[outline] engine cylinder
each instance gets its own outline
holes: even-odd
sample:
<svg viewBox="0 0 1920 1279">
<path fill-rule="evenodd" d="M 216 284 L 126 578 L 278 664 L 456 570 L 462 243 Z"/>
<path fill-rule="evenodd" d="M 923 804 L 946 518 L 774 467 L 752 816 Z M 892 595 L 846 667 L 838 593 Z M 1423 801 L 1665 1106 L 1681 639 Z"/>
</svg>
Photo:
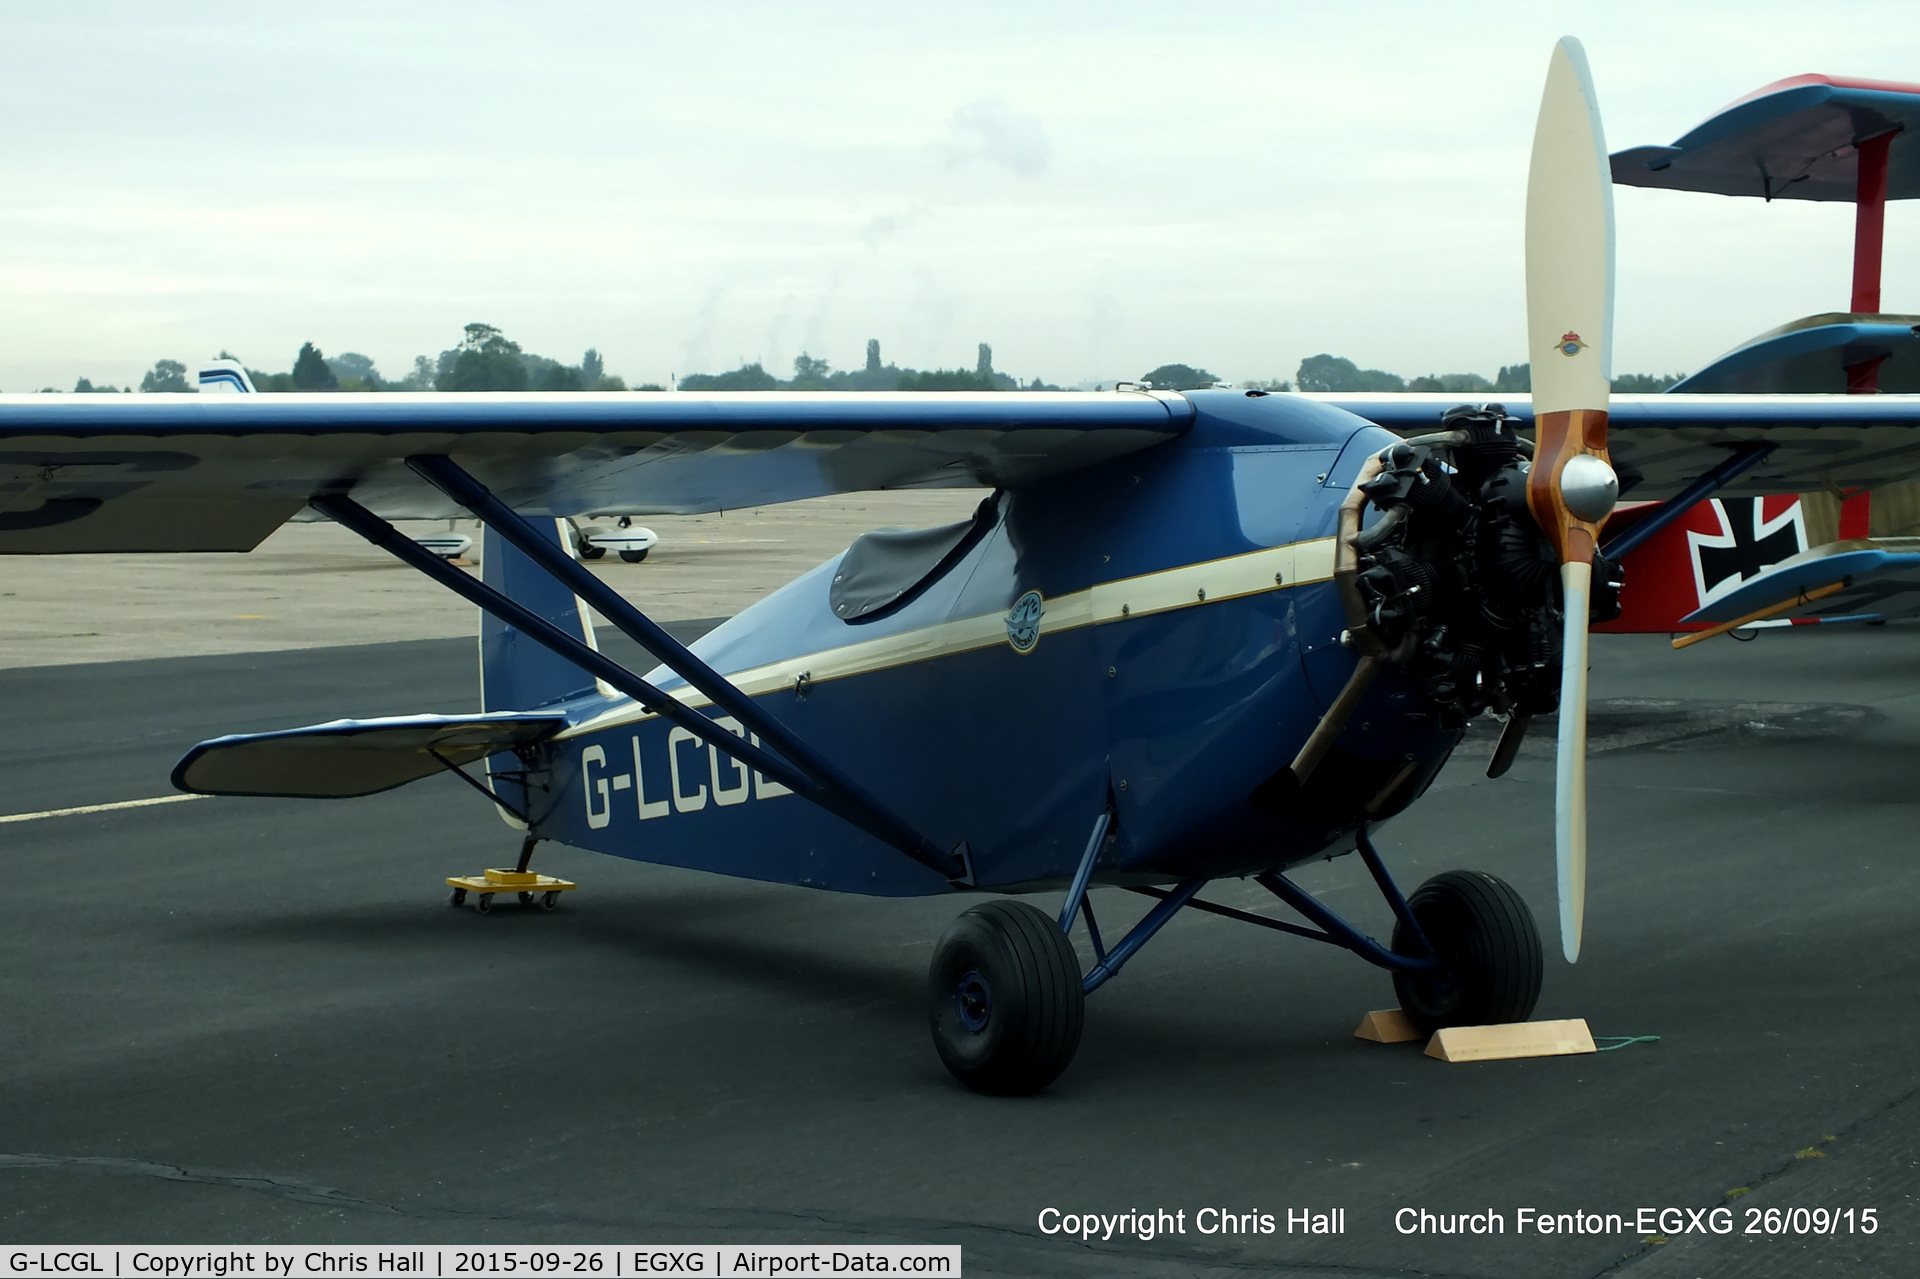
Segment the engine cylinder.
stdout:
<svg viewBox="0 0 1920 1279">
<path fill-rule="evenodd" d="M 1430 700 L 1444 724 L 1459 726 L 1486 710 L 1546 713 L 1557 707 L 1561 640 L 1560 587 L 1554 551 L 1527 506 L 1528 461 L 1515 421 L 1498 404 L 1450 409 L 1442 435 L 1396 444 L 1382 455 L 1378 473 L 1358 488 L 1383 515 L 1355 545 L 1360 557 L 1355 582 L 1371 633 Z M 1602 618 L 1618 611 L 1619 566 L 1597 560 L 1592 614 Z"/>
</svg>

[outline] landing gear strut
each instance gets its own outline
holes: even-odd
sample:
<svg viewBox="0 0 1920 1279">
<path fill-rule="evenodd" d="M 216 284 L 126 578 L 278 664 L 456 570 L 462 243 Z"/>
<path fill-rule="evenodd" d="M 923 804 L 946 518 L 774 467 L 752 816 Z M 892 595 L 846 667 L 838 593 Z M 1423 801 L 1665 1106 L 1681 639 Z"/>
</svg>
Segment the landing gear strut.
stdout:
<svg viewBox="0 0 1920 1279">
<path fill-rule="evenodd" d="M 958 917 L 937 946 L 928 982 L 930 1025 L 940 1059 L 961 1083 L 977 1091 L 998 1094 L 1035 1093 L 1058 1077 L 1070 1061 L 1081 1037 L 1085 995 L 1106 982 L 1177 913 L 1187 908 L 1342 947 L 1390 973 L 1407 1018 L 1423 1033 L 1447 1026 L 1525 1021 L 1540 994 L 1544 966 L 1538 929 L 1526 904 L 1508 884 L 1483 872 L 1449 871 L 1426 882 L 1408 899 L 1403 897 L 1362 827 L 1354 845 L 1397 920 L 1390 948 L 1361 932 L 1276 870 L 1252 878 L 1309 921 L 1310 927 L 1200 900 L 1205 878 L 1191 878 L 1170 889 L 1140 885 L 1130 890 L 1157 899 L 1153 908 L 1109 948 L 1103 942 L 1087 891 L 1098 855 L 1106 845 L 1111 813 L 1098 819 L 1057 921 L 1024 902 L 999 898 L 973 907 Z M 1084 917 L 1095 963 L 1083 976 L 1068 933 Z"/>
</svg>

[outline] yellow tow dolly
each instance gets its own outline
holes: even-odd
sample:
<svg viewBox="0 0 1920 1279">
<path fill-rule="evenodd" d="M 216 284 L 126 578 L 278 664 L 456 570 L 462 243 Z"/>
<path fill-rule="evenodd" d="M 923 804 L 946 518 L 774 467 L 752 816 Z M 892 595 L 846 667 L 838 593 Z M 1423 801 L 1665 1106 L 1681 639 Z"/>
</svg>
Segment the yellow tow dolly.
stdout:
<svg viewBox="0 0 1920 1279">
<path fill-rule="evenodd" d="M 527 868 L 536 839 L 530 836 L 523 845 L 517 869 L 486 869 L 482 875 L 449 877 L 445 881 L 452 889 L 450 904 L 456 908 L 463 906 L 469 894 L 475 895 L 477 909 L 482 913 L 490 912 L 495 894 L 514 892 L 523 906 L 532 906 L 537 897 L 544 909 L 553 910 L 558 904 L 561 893 L 579 887 L 575 882 L 530 872 Z"/>
</svg>

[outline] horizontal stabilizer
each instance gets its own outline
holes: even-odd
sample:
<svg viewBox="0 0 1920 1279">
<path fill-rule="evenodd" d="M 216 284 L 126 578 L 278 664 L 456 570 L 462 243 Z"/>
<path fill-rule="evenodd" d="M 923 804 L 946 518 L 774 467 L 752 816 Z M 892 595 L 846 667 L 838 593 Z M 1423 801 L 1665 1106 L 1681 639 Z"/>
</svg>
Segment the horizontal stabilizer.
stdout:
<svg viewBox="0 0 1920 1279">
<path fill-rule="evenodd" d="M 327 798 L 345 798 L 372 794 L 547 738 L 567 724 L 561 715 L 502 712 L 454 716 L 430 715 L 337 721 L 290 730 L 216 738 L 194 746 L 175 767 L 171 780 L 178 790 L 199 794 Z"/>
<path fill-rule="evenodd" d="M 1809 549 L 1758 574 L 1738 588 L 1681 619 L 1687 623 L 1724 623 L 1747 617 L 1779 605 L 1801 602 L 1776 614 L 1784 618 L 1831 618 L 1873 615 L 1884 617 L 1920 616 L 1920 538 L 1846 539 Z"/>
</svg>

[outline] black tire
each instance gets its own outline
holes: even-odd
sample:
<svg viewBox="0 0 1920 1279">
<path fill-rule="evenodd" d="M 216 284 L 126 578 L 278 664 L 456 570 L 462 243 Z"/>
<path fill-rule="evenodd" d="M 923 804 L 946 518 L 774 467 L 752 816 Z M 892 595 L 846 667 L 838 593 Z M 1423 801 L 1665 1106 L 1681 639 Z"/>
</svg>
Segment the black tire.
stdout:
<svg viewBox="0 0 1920 1279">
<path fill-rule="evenodd" d="M 457 908 L 463 906 L 465 902 L 467 894 L 466 890 L 462 888 L 456 888 L 451 892 L 450 903 L 452 906 Z"/>
<path fill-rule="evenodd" d="M 1039 1091 L 1060 1075 L 1076 1052 L 1084 1020 L 1084 997 L 1078 959 L 1069 941 L 1052 919 L 1023 901 L 993 900 L 973 907 L 955 919 L 938 944 L 929 973 L 928 994 L 931 1031 L 937 1051 L 949 1071 L 970 1090 L 997 1095 L 1024 1095 Z"/>
<path fill-rule="evenodd" d="M 488 893 L 477 893 L 476 907 L 479 912 L 484 913 L 490 912 L 492 905 L 493 893 Z"/>
<path fill-rule="evenodd" d="M 1446 1026 L 1502 1024 L 1525 1021 L 1531 1016 L 1541 991 L 1544 963 L 1540 935 L 1529 907 L 1509 884 L 1485 872 L 1449 871 L 1427 881 L 1408 899 L 1411 911 L 1444 963 L 1440 972 L 1395 972 L 1393 980 L 1401 1008 L 1416 1028 L 1427 1034 Z M 1421 954 L 1420 944 L 1403 923 L 1393 933 L 1393 950 L 1403 954 Z"/>
<path fill-rule="evenodd" d="M 636 564 L 644 561 L 648 557 L 649 550 L 629 551 L 622 550 L 619 554 L 622 560 L 631 564 Z"/>
<path fill-rule="evenodd" d="M 542 904 L 544 909 L 550 911 L 555 909 L 559 903 L 561 894 L 557 891 L 547 891 L 543 897 Z"/>
<path fill-rule="evenodd" d="M 581 541 L 578 548 L 579 558 L 584 561 L 598 560 L 606 554 L 606 548 Z"/>
<path fill-rule="evenodd" d="M 523 907 L 527 907 L 532 905 L 535 899 L 535 894 L 523 891 L 517 894 L 518 900 Z"/>
</svg>

